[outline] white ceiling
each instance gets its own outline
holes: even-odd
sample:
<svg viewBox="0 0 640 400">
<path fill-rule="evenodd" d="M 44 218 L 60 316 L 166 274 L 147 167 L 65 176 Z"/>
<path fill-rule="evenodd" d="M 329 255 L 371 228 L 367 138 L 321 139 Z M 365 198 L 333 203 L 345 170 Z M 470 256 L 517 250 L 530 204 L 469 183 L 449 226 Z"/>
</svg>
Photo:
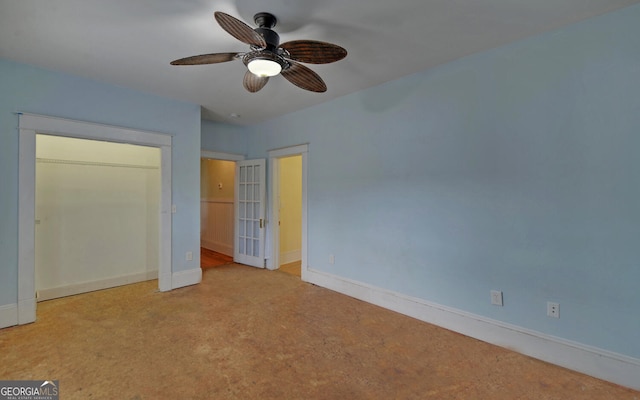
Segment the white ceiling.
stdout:
<svg viewBox="0 0 640 400">
<path fill-rule="evenodd" d="M 0 57 L 202 105 L 204 118 L 240 124 L 251 124 L 304 108 L 472 54 L 640 2 L 635 0 L 231 0 L 0 0 Z M 280 20 L 274 29 L 281 35 L 281 42 L 297 39 L 315 39 L 337 44 L 348 50 L 347 58 L 332 64 L 308 66 L 322 76 L 329 89 L 321 94 L 303 91 L 280 76 L 272 78 L 265 88 L 254 95 L 245 91 L 242 81 L 246 68 L 239 60 L 221 64 L 198 66 L 171 66 L 168 62 L 183 57 L 207 53 L 248 51 L 248 46 L 236 40 L 219 27 L 212 16 L 218 10 L 230 14 L 253 26 L 253 14 L 264 11 L 273 13 Z M 241 118 L 229 117 L 235 113 Z"/>
</svg>

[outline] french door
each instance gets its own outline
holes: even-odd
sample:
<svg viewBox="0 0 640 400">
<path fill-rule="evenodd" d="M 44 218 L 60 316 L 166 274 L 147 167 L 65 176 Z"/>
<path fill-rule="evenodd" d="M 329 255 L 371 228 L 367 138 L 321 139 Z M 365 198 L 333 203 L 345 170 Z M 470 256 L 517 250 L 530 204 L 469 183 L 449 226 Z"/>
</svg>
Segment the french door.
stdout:
<svg viewBox="0 0 640 400">
<path fill-rule="evenodd" d="M 264 268 L 265 208 L 265 159 L 236 161 L 235 214 L 235 235 L 234 258 L 235 262 L 260 268 Z"/>
</svg>

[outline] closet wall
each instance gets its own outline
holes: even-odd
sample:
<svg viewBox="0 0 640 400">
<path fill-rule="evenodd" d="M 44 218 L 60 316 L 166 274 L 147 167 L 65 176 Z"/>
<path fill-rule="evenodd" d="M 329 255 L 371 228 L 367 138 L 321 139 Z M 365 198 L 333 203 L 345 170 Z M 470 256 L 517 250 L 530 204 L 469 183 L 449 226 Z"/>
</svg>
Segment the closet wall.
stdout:
<svg viewBox="0 0 640 400">
<path fill-rule="evenodd" d="M 44 135 L 36 135 L 36 287 L 39 300 L 43 300 L 150 279 L 157 278 L 159 246 L 160 152 L 157 148 Z"/>
</svg>

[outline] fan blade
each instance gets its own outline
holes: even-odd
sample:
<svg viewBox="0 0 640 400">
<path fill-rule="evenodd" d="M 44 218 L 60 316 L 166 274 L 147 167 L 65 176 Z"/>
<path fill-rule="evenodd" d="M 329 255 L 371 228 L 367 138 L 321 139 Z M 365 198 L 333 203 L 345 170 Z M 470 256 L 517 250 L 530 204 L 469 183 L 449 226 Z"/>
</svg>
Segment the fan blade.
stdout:
<svg viewBox="0 0 640 400">
<path fill-rule="evenodd" d="M 258 76 L 254 74 L 249 71 L 248 70 L 245 74 L 243 81 L 243 84 L 246 90 L 252 93 L 258 92 L 260 90 L 266 85 L 269 80 L 269 77 L 264 77 Z"/>
<path fill-rule="evenodd" d="M 322 64 L 335 62 L 346 57 L 347 51 L 343 48 L 334 44 L 319 41 L 307 40 L 294 40 L 282 44 L 279 46 L 290 54 L 287 58 L 300 62 L 315 64 Z"/>
<path fill-rule="evenodd" d="M 326 85 L 319 75 L 305 66 L 294 62 L 290 62 L 290 67 L 281 71 L 281 75 L 296 86 L 306 90 L 320 93 L 326 91 L 327 89 Z"/>
<path fill-rule="evenodd" d="M 170 63 L 172 65 L 198 65 L 219 63 L 226 62 L 234 60 L 239 53 L 215 53 L 213 54 L 206 54 L 193 56 L 175 60 Z"/>
<path fill-rule="evenodd" d="M 243 22 L 223 12 L 216 11 L 214 14 L 217 22 L 225 31 L 237 39 L 247 44 L 257 46 L 263 48 L 267 47 L 266 43 L 263 37 L 252 29 L 252 28 Z"/>
</svg>

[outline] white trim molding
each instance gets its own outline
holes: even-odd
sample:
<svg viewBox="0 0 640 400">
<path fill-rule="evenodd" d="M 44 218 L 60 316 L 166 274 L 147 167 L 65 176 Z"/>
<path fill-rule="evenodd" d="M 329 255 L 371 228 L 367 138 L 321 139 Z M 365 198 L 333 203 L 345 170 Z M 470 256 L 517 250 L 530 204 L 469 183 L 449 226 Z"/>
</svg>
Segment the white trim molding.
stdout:
<svg viewBox="0 0 640 400">
<path fill-rule="evenodd" d="M 417 319 L 538 359 L 640 391 L 640 359 L 634 358 L 542 333 L 427 301 L 312 269 L 308 267 L 306 277 L 309 282 Z"/>
<path fill-rule="evenodd" d="M 37 133 L 59 136 L 104 140 L 115 142 L 153 146 L 151 147 L 171 146 L 172 140 L 171 136 L 167 134 L 140 130 L 68 119 L 27 113 L 19 113 L 20 119 L 20 130 L 26 130 L 37 131 Z"/>
<path fill-rule="evenodd" d="M 205 150 L 201 150 L 201 158 L 210 159 L 220 160 L 233 161 L 242 161 L 246 159 L 244 155 L 229 153 L 211 151 Z"/>
<path fill-rule="evenodd" d="M 144 272 L 113 277 L 94 281 L 43 289 L 37 291 L 37 302 L 83 293 L 121 286 L 144 281 L 158 279 L 158 271 Z"/>
<path fill-rule="evenodd" d="M 172 284 L 171 289 L 175 289 L 200 283 L 202 279 L 202 269 L 198 267 L 199 268 L 195 268 L 183 271 L 176 272 L 172 274 Z"/>
<path fill-rule="evenodd" d="M 24 324 L 36 321 L 35 277 L 35 168 L 36 131 L 23 128 L 22 124 L 25 119 L 21 114 L 20 119 L 19 144 L 19 186 L 18 219 L 18 306 L 17 324 Z"/>
<path fill-rule="evenodd" d="M 16 325 L 18 324 L 18 305 L 14 303 L 0 306 L 0 329 Z"/>
<path fill-rule="evenodd" d="M 171 290 L 172 252 L 172 164 L 172 147 L 164 145 L 160 147 L 161 153 L 161 191 L 160 214 L 160 254 L 158 274 L 158 283 L 160 291 L 166 291 Z"/>
<path fill-rule="evenodd" d="M 299 145 L 269 150 L 268 155 L 269 158 L 278 158 L 291 156 L 300 155 L 308 152 L 308 144 L 301 144 Z"/>
</svg>

